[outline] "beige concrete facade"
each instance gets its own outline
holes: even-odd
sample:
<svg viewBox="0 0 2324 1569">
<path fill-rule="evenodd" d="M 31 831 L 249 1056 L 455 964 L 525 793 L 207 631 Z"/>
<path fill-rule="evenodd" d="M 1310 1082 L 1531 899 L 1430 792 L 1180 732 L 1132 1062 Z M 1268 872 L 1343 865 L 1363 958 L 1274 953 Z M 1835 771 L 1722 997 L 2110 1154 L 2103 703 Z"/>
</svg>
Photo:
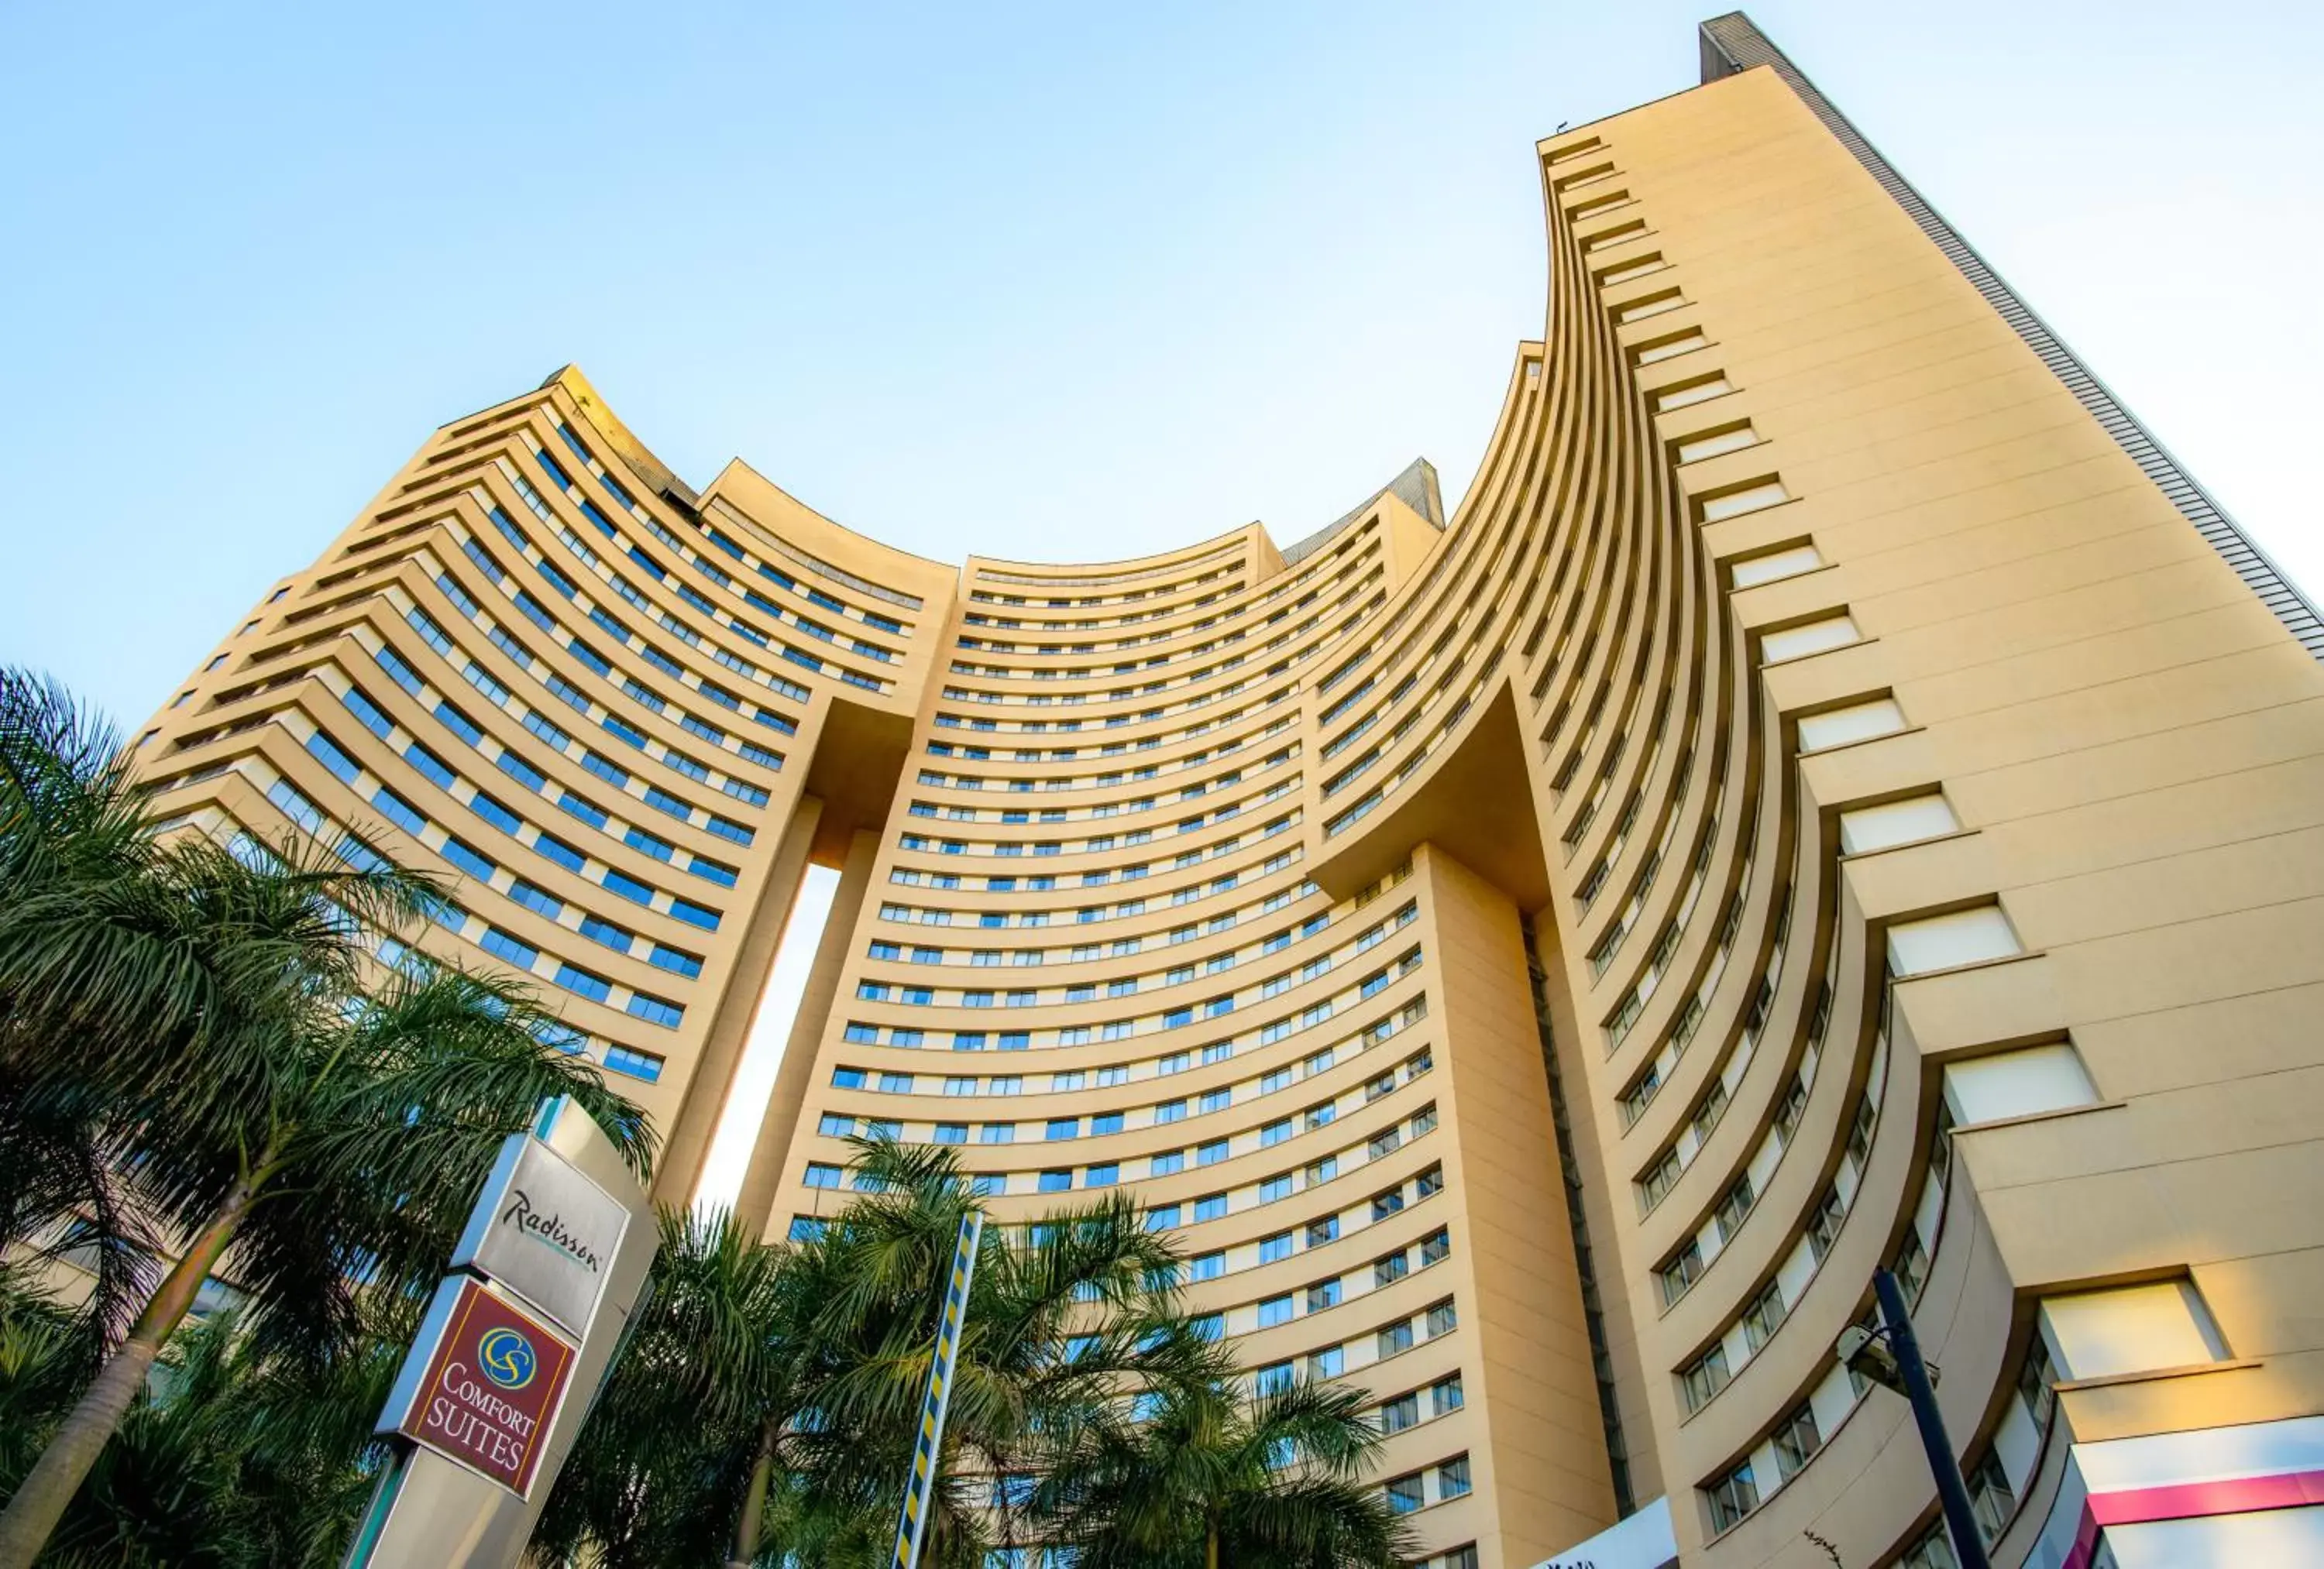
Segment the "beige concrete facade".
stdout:
<svg viewBox="0 0 2324 1569">
<path fill-rule="evenodd" d="M 1287 551 L 1254 526 L 1144 560 L 1079 566 L 920 561 L 825 520 L 737 462 L 698 493 L 660 466 L 575 372 L 438 432 L 310 570 L 282 582 L 139 740 L 170 815 L 217 834 L 346 831 L 462 882 L 423 950 L 528 973 L 663 1130 L 662 1197 L 691 1195 L 799 877 L 814 863 L 843 874 L 742 1201 L 776 1235 L 832 1209 L 852 1131 L 956 1143 L 1004 1221 L 1121 1183 L 1195 1260 L 1191 1291 L 1260 1378 L 1343 1377 L 1380 1400 L 1389 1485 L 1437 1564 L 1522 1569 L 1664 1496 L 1686 1563 L 1815 1565 L 1942 1564 L 1932 1488 L 1901 1400 L 1856 1388 L 1831 1355 L 1883 1264 L 1903 1275 L 2000 1564 L 2146 1560 L 2167 1529 L 2303 1541 L 2323 1444 L 2324 1052 L 2310 1024 L 2324 982 L 2324 674 L 2301 641 L 2314 617 L 2077 381 L 1746 22 L 1706 23 L 1707 85 L 1543 142 L 1551 283 L 1545 340 L 1521 345 L 1479 477 L 1449 522 L 1424 466 Z M 2197 1477 L 2233 1481 L 2224 1509 L 2150 1498 Z"/>
</svg>

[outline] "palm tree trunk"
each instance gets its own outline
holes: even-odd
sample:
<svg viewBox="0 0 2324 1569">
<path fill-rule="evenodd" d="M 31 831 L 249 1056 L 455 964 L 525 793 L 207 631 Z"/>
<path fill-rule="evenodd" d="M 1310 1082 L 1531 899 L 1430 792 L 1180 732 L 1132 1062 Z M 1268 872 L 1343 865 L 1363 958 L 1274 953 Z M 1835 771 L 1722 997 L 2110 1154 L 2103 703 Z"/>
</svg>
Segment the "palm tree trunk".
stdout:
<svg viewBox="0 0 2324 1569">
<path fill-rule="evenodd" d="M 1220 1569 L 1220 1535 L 1216 1519 L 1213 1517 L 1205 1519 L 1205 1558 L 1206 1569 Z"/>
<path fill-rule="evenodd" d="M 125 1340 L 111 1355 L 46 1446 L 0 1516 L 0 1569 L 30 1569 L 139 1392 L 161 1347 L 189 1313 L 201 1287 L 247 1214 L 257 1189 L 254 1179 L 244 1177 L 235 1185 L 143 1308 Z"/>
<path fill-rule="evenodd" d="M 726 1569 L 749 1569 L 758 1554 L 765 1503 L 770 1490 L 777 1430 L 773 1421 L 763 1424 L 761 1441 L 751 1474 L 742 1509 L 735 1528 L 733 1550 Z"/>
</svg>

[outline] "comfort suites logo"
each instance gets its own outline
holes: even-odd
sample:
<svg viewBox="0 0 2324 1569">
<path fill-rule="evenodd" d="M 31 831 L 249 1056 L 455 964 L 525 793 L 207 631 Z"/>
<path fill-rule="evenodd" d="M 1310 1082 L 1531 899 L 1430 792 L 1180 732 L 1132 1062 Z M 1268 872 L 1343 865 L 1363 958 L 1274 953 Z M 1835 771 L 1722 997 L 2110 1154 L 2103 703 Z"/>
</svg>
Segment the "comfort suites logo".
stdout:
<svg viewBox="0 0 2324 1569">
<path fill-rule="evenodd" d="M 603 1271 L 603 1259 L 582 1237 L 567 1227 L 557 1211 L 541 1209 L 523 1187 L 513 1187 L 500 1217 L 500 1224 L 596 1274 Z"/>
<path fill-rule="evenodd" d="M 414 1398 L 397 1418 L 394 1430 L 524 1496 L 531 1490 L 575 1359 L 574 1350 L 513 1302 L 496 1295 L 472 1279 L 454 1278 L 438 1296 L 444 1329 L 432 1346 L 424 1346 L 425 1362 Z"/>
<path fill-rule="evenodd" d="M 538 1358 L 531 1343 L 518 1328 L 503 1327 L 491 1330 L 479 1338 L 477 1353 L 479 1366 L 488 1380 L 503 1390 L 521 1390 L 531 1382 L 538 1367 Z"/>
</svg>

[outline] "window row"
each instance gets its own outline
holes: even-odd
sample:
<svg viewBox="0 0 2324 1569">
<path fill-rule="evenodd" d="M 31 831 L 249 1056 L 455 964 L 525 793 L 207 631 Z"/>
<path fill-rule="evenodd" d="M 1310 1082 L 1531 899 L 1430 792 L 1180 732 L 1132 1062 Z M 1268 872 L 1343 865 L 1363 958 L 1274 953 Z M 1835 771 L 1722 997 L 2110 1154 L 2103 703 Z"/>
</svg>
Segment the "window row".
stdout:
<svg viewBox="0 0 2324 1569">
<path fill-rule="evenodd" d="M 635 904 L 664 913 L 708 931 L 719 929 L 721 912 L 649 885 L 585 852 L 512 810 L 416 740 L 406 742 L 399 756 L 446 795 L 528 852 Z M 490 855 L 443 826 L 359 763 L 303 714 L 290 710 L 284 722 L 294 735 L 305 730 L 304 744 L 309 753 L 381 814 L 467 876 L 504 892 L 521 878 L 499 882 L 503 867 Z M 740 874 L 733 868 L 689 852 L 682 861 L 675 846 L 632 827 L 621 835 L 629 847 L 726 888 L 733 885 Z M 561 809 L 604 832 L 613 825 L 585 799 L 566 792 L 555 802 Z M 360 699 L 359 690 L 350 686 L 344 696 Z"/>
</svg>

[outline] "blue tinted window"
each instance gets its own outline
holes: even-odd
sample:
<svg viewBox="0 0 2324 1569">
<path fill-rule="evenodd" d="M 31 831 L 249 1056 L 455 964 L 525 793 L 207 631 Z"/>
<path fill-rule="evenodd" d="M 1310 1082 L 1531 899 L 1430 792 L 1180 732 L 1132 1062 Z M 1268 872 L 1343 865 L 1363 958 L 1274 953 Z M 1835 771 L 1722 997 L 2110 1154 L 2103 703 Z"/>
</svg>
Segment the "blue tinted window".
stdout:
<svg viewBox="0 0 2324 1569">
<path fill-rule="evenodd" d="M 546 683 L 549 691 L 574 711 L 586 716 L 591 705 L 586 695 L 561 676 L 551 674 Z"/>
<path fill-rule="evenodd" d="M 383 785 L 374 792 L 373 804 L 392 821 L 412 835 L 419 836 L 426 828 L 429 821 L 418 810 L 393 791 Z"/>
<path fill-rule="evenodd" d="M 447 837 L 441 849 L 444 858 L 460 869 L 480 879 L 489 879 L 497 869 L 496 864 L 455 836 Z"/>
<path fill-rule="evenodd" d="M 659 860 L 669 861 L 675 852 L 675 847 L 664 840 L 636 828 L 630 828 L 624 833 L 624 843 Z"/>
<path fill-rule="evenodd" d="M 434 711 L 438 718 L 449 729 L 473 746 L 481 742 L 483 735 L 481 729 L 461 711 L 447 702 L 439 700 Z"/>
<path fill-rule="evenodd" d="M 489 509 L 489 516 L 496 529 L 513 546 L 521 553 L 529 543 L 525 537 L 503 510 L 494 504 Z"/>
<path fill-rule="evenodd" d="M 717 913 L 681 899 L 671 900 L 669 913 L 675 917 L 706 930 L 715 931 L 721 920 Z"/>
<path fill-rule="evenodd" d="M 503 772 L 531 790 L 539 792 L 543 790 L 547 783 L 544 774 L 513 752 L 504 750 L 495 760 L 497 766 Z"/>
<path fill-rule="evenodd" d="M 650 904 L 654 892 L 649 885 L 614 869 L 608 867 L 603 876 L 603 885 L 610 891 L 641 904 Z"/>
<path fill-rule="evenodd" d="M 577 585 L 561 571 L 548 561 L 544 560 L 536 564 L 536 569 L 546 582 L 563 597 L 572 600 L 577 592 Z"/>
<path fill-rule="evenodd" d="M 318 808 L 306 796 L 285 780 L 279 780 L 268 790 L 268 798 L 290 819 L 310 834 L 321 832 L 324 820 Z"/>
<path fill-rule="evenodd" d="M 582 760 L 586 770 L 617 786 L 626 785 L 630 777 L 627 771 L 613 761 L 594 751 L 585 751 Z"/>
<path fill-rule="evenodd" d="M 351 687 L 342 697 L 343 704 L 374 735 L 383 739 L 389 736 L 392 722 L 370 699 L 358 689 Z"/>
<path fill-rule="evenodd" d="M 422 684 L 419 676 L 404 660 L 392 649 L 383 647 L 374 654 L 375 660 L 392 680 L 412 695 L 420 695 Z"/>
<path fill-rule="evenodd" d="M 403 619 L 412 624 L 410 628 L 427 641 L 429 647 L 443 656 L 451 656 L 451 636 L 437 624 L 436 619 L 422 609 L 407 609 Z M 436 583 L 442 583 L 447 580 L 440 577 Z"/>
<path fill-rule="evenodd" d="M 553 920 L 562 913 L 561 902 L 540 888 L 521 879 L 513 882 L 508 892 L 510 898 L 523 906 Z"/>
<path fill-rule="evenodd" d="M 632 994 L 627 1009 L 631 1014 L 659 1026 L 675 1029 L 682 1023 L 685 1010 L 681 1005 L 669 1000 L 641 993 Z"/>
<path fill-rule="evenodd" d="M 610 984 L 605 978 L 567 964 L 560 964 L 555 977 L 556 985 L 577 995 L 601 1003 L 606 1001 L 610 995 Z"/>
<path fill-rule="evenodd" d="M 577 873 L 583 869 L 586 859 L 579 850 L 557 837 L 543 832 L 537 835 L 531 848 L 539 854 L 568 870 Z"/>
<path fill-rule="evenodd" d="M 644 749 L 647 739 L 642 731 L 614 716 L 608 715 L 600 720 L 601 728 L 619 739 L 637 748 Z"/>
<path fill-rule="evenodd" d="M 419 773 L 441 787 L 448 789 L 455 782 L 456 776 L 449 766 L 421 744 L 414 742 L 407 745 L 404 757 Z"/>
<path fill-rule="evenodd" d="M 604 1059 L 604 1065 L 609 1069 L 650 1082 L 658 1080 L 665 1061 L 659 1056 L 616 1044 L 609 1044 Z"/>
<path fill-rule="evenodd" d="M 356 764 L 335 743 L 327 736 L 318 731 L 309 738 L 306 744 L 308 751 L 345 783 L 354 784 L 359 771 Z"/>
<path fill-rule="evenodd" d="M 521 969 L 530 969 L 539 956 L 537 950 L 497 928 L 487 928 L 480 944 L 488 953 Z"/>
<path fill-rule="evenodd" d="M 582 1032 L 553 1022 L 542 1021 L 534 1027 L 533 1033 L 543 1042 L 564 1053 L 577 1054 L 586 1050 L 587 1037 Z"/>
<path fill-rule="evenodd" d="M 593 915 L 584 915 L 580 929 L 584 936 L 620 952 L 630 953 L 634 935 L 626 930 Z"/>
<path fill-rule="evenodd" d="M 469 805 L 478 816 L 504 832 L 513 835 L 521 826 L 521 819 L 497 800 L 479 791 L 471 799 Z"/>
<path fill-rule="evenodd" d="M 648 804 L 681 821 L 690 821 L 691 808 L 687 803 L 656 786 L 649 785 L 644 797 Z"/>
<path fill-rule="evenodd" d="M 689 978 L 698 977 L 701 973 L 703 961 L 696 956 L 657 943 L 650 956 L 650 962 L 658 967 Z"/>
<path fill-rule="evenodd" d="M 462 540 L 463 552 L 492 580 L 497 583 L 504 574 L 498 562 L 479 542 L 472 537 Z"/>
<path fill-rule="evenodd" d="M 544 608 L 528 592 L 521 591 L 513 596 L 514 602 L 520 612 L 534 624 L 544 630 L 554 630 L 554 622 Z"/>
<path fill-rule="evenodd" d="M 737 869 L 696 855 L 692 859 L 687 869 L 694 875 L 726 887 L 735 887 L 738 876 Z"/>
</svg>

